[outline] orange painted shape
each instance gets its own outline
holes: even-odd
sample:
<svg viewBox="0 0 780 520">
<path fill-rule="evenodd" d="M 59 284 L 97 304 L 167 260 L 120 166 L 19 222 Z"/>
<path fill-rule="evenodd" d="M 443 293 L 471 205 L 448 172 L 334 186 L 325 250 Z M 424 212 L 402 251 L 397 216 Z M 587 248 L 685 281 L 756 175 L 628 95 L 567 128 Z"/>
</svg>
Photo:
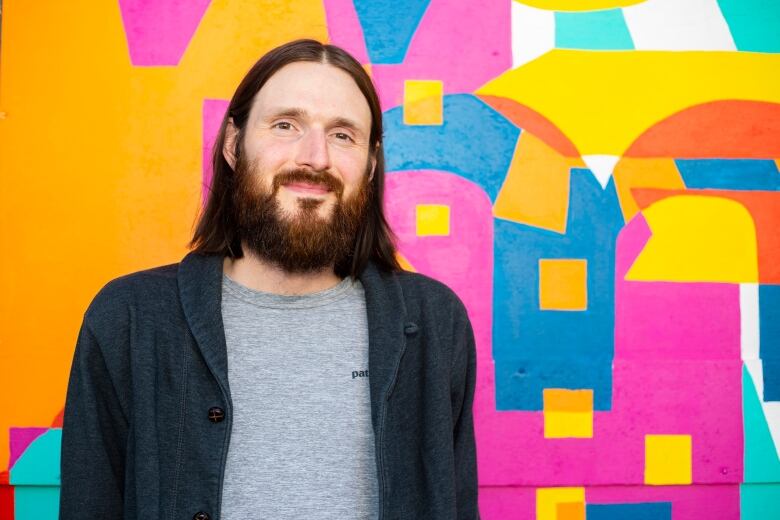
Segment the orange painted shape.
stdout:
<svg viewBox="0 0 780 520">
<path fill-rule="evenodd" d="M 780 104 L 771 102 L 744 100 L 718 100 L 690 107 L 672 115 L 645 130 L 623 154 L 628 157 L 720 158 L 780 158 Z"/>
<path fill-rule="evenodd" d="M 547 118 L 534 110 L 513 100 L 498 96 L 484 95 L 476 96 L 521 129 L 531 132 L 561 154 L 568 157 L 579 157 L 579 152 L 570 139 L 556 126 Z"/>
<path fill-rule="evenodd" d="M 758 255 L 758 261 L 759 283 L 770 284 L 780 284 L 780 235 L 777 231 L 777 226 L 780 221 L 780 192 L 758 191 L 741 191 L 708 189 L 702 190 L 670 190 L 637 188 L 632 190 L 633 197 L 641 211 L 654 203 L 665 198 L 681 194 L 714 196 L 726 198 L 739 202 L 749 211 L 755 224 Z"/>
<path fill-rule="evenodd" d="M 547 388 L 543 390 L 543 404 L 545 412 L 557 411 L 562 412 L 589 412 L 593 411 L 593 389 L 579 389 L 575 390 L 569 389 Z"/>
<path fill-rule="evenodd" d="M 528 132 L 522 132 L 518 140 L 511 165 L 494 205 L 494 216 L 500 218 L 557 232 L 562 234 L 566 232 L 569 196 L 569 172 L 574 160 L 562 156 L 556 151 L 548 146 L 540 139 Z"/>
<path fill-rule="evenodd" d="M 587 259 L 539 259 L 539 302 L 541 310 L 555 310 L 582 311 L 587 309 Z"/>
<path fill-rule="evenodd" d="M 585 504 L 582 502 L 564 502 L 556 504 L 556 520 L 585 520 Z"/>
<path fill-rule="evenodd" d="M 663 158 L 629 158 L 623 157 L 617 164 L 613 173 L 613 177 L 624 219 L 627 223 L 640 209 L 632 197 L 631 190 L 638 187 L 647 188 L 680 189 L 685 189 L 685 185 L 673 159 Z"/>
</svg>

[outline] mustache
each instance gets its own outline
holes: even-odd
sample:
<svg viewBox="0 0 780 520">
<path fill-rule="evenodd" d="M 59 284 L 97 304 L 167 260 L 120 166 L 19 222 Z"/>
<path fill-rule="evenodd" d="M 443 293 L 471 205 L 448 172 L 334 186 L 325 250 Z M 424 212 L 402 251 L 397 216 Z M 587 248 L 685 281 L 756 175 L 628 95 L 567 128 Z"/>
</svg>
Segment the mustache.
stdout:
<svg viewBox="0 0 780 520">
<path fill-rule="evenodd" d="M 323 172 L 317 173 L 303 169 L 286 170 L 278 174 L 273 178 L 273 192 L 276 193 L 281 185 L 297 182 L 302 182 L 320 186 L 334 192 L 339 196 L 342 194 L 344 187 L 341 181 L 328 173 Z"/>
</svg>

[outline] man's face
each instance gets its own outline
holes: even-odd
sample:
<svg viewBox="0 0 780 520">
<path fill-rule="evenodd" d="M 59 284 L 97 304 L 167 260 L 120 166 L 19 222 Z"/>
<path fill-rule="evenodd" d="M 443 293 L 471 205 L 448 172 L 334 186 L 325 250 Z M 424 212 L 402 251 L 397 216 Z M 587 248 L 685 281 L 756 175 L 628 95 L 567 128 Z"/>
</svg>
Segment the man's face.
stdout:
<svg viewBox="0 0 780 520">
<path fill-rule="evenodd" d="M 344 256 L 354 245 L 355 232 L 364 215 L 369 186 L 368 177 L 373 173 L 374 159 L 369 153 L 371 118 L 368 104 L 352 78 L 336 67 L 318 63 L 300 62 L 287 65 L 274 74 L 255 97 L 249 116 L 237 161 L 232 162 L 238 181 L 234 195 L 241 234 L 247 246 L 257 254 L 275 262 L 288 271 L 309 271 L 323 268 Z M 232 161 L 231 132 L 229 128 L 225 151 L 227 160 Z"/>
</svg>

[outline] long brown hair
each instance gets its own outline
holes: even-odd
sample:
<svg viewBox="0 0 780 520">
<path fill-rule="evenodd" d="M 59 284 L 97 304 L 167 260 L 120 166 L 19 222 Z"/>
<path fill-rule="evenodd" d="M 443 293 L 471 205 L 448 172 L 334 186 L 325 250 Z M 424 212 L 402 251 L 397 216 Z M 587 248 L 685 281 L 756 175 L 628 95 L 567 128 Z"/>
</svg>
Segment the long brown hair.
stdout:
<svg viewBox="0 0 780 520">
<path fill-rule="evenodd" d="M 236 135 L 236 158 L 240 152 L 244 131 L 253 101 L 256 95 L 272 75 L 286 65 L 295 62 L 314 62 L 330 64 L 348 73 L 354 80 L 368 103 L 372 118 L 369 153 L 376 153 L 376 162 L 365 219 L 357 231 L 354 250 L 350 256 L 335 266 L 337 275 L 356 278 L 371 259 L 382 269 L 393 271 L 402 270 L 395 255 L 394 238 L 384 214 L 383 205 L 385 166 L 382 142 L 382 114 L 377 94 L 370 78 L 359 62 L 341 48 L 309 39 L 300 39 L 282 45 L 270 51 L 258 60 L 241 82 L 232 98 L 222 123 L 212 151 L 213 176 L 206 204 L 198 218 L 193 236 L 189 244 L 193 251 L 206 254 L 219 254 L 240 259 L 243 255 L 231 194 L 236 185 L 235 173 L 223 155 L 228 121 L 231 117 L 238 131 Z"/>
</svg>

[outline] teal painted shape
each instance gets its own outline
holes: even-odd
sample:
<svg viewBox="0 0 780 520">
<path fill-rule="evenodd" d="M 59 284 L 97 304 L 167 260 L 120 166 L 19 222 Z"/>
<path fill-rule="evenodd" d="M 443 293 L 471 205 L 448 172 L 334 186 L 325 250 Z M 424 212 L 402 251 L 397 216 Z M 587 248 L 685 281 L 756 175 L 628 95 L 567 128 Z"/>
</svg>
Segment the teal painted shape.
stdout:
<svg viewBox="0 0 780 520">
<path fill-rule="evenodd" d="M 370 61 L 375 64 L 399 64 L 404 61 L 411 40 L 430 3 L 430 0 L 354 0 L 354 6 L 362 27 Z"/>
<path fill-rule="evenodd" d="M 60 492 L 59 487 L 53 486 L 16 486 L 14 492 L 14 496 L 15 520 L 57 520 L 59 512 L 59 498 Z"/>
<path fill-rule="evenodd" d="M 19 458 L 11 469 L 9 479 L 12 486 L 60 486 L 60 455 L 62 431 L 60 428 L 53 428 L 33 441 Z"/>
<path fill-rule="evenodd" d="M 766 520 L 774 518 L 778 518 L 778 504 L 780 504 L 780 484 L 742 484 L 740 487 L 740 502 L 741 520 Z"/>
<path fill-rule="evenodd" d="M 776 0 L 718 0 L 719 6 L 738 50 L 776 53 L 780 52 L 780 6 Z"/>
<path fill-rule="evenodd" d="M 634 49 L 634 44 L 627 26 L 621 8 L 604 10 L 580 12 L 555 12 L 556 47 L 561 48 L 593 50 L 597 49 L 614 50 Z"/>
<path fill-rule="evenodd" d="M 743 363 L 743 418 L 744 440 L 744 482 L 780 482 L 780 462 L 762 409 L 757 391 L 747 367 Z"/>
</svg>

